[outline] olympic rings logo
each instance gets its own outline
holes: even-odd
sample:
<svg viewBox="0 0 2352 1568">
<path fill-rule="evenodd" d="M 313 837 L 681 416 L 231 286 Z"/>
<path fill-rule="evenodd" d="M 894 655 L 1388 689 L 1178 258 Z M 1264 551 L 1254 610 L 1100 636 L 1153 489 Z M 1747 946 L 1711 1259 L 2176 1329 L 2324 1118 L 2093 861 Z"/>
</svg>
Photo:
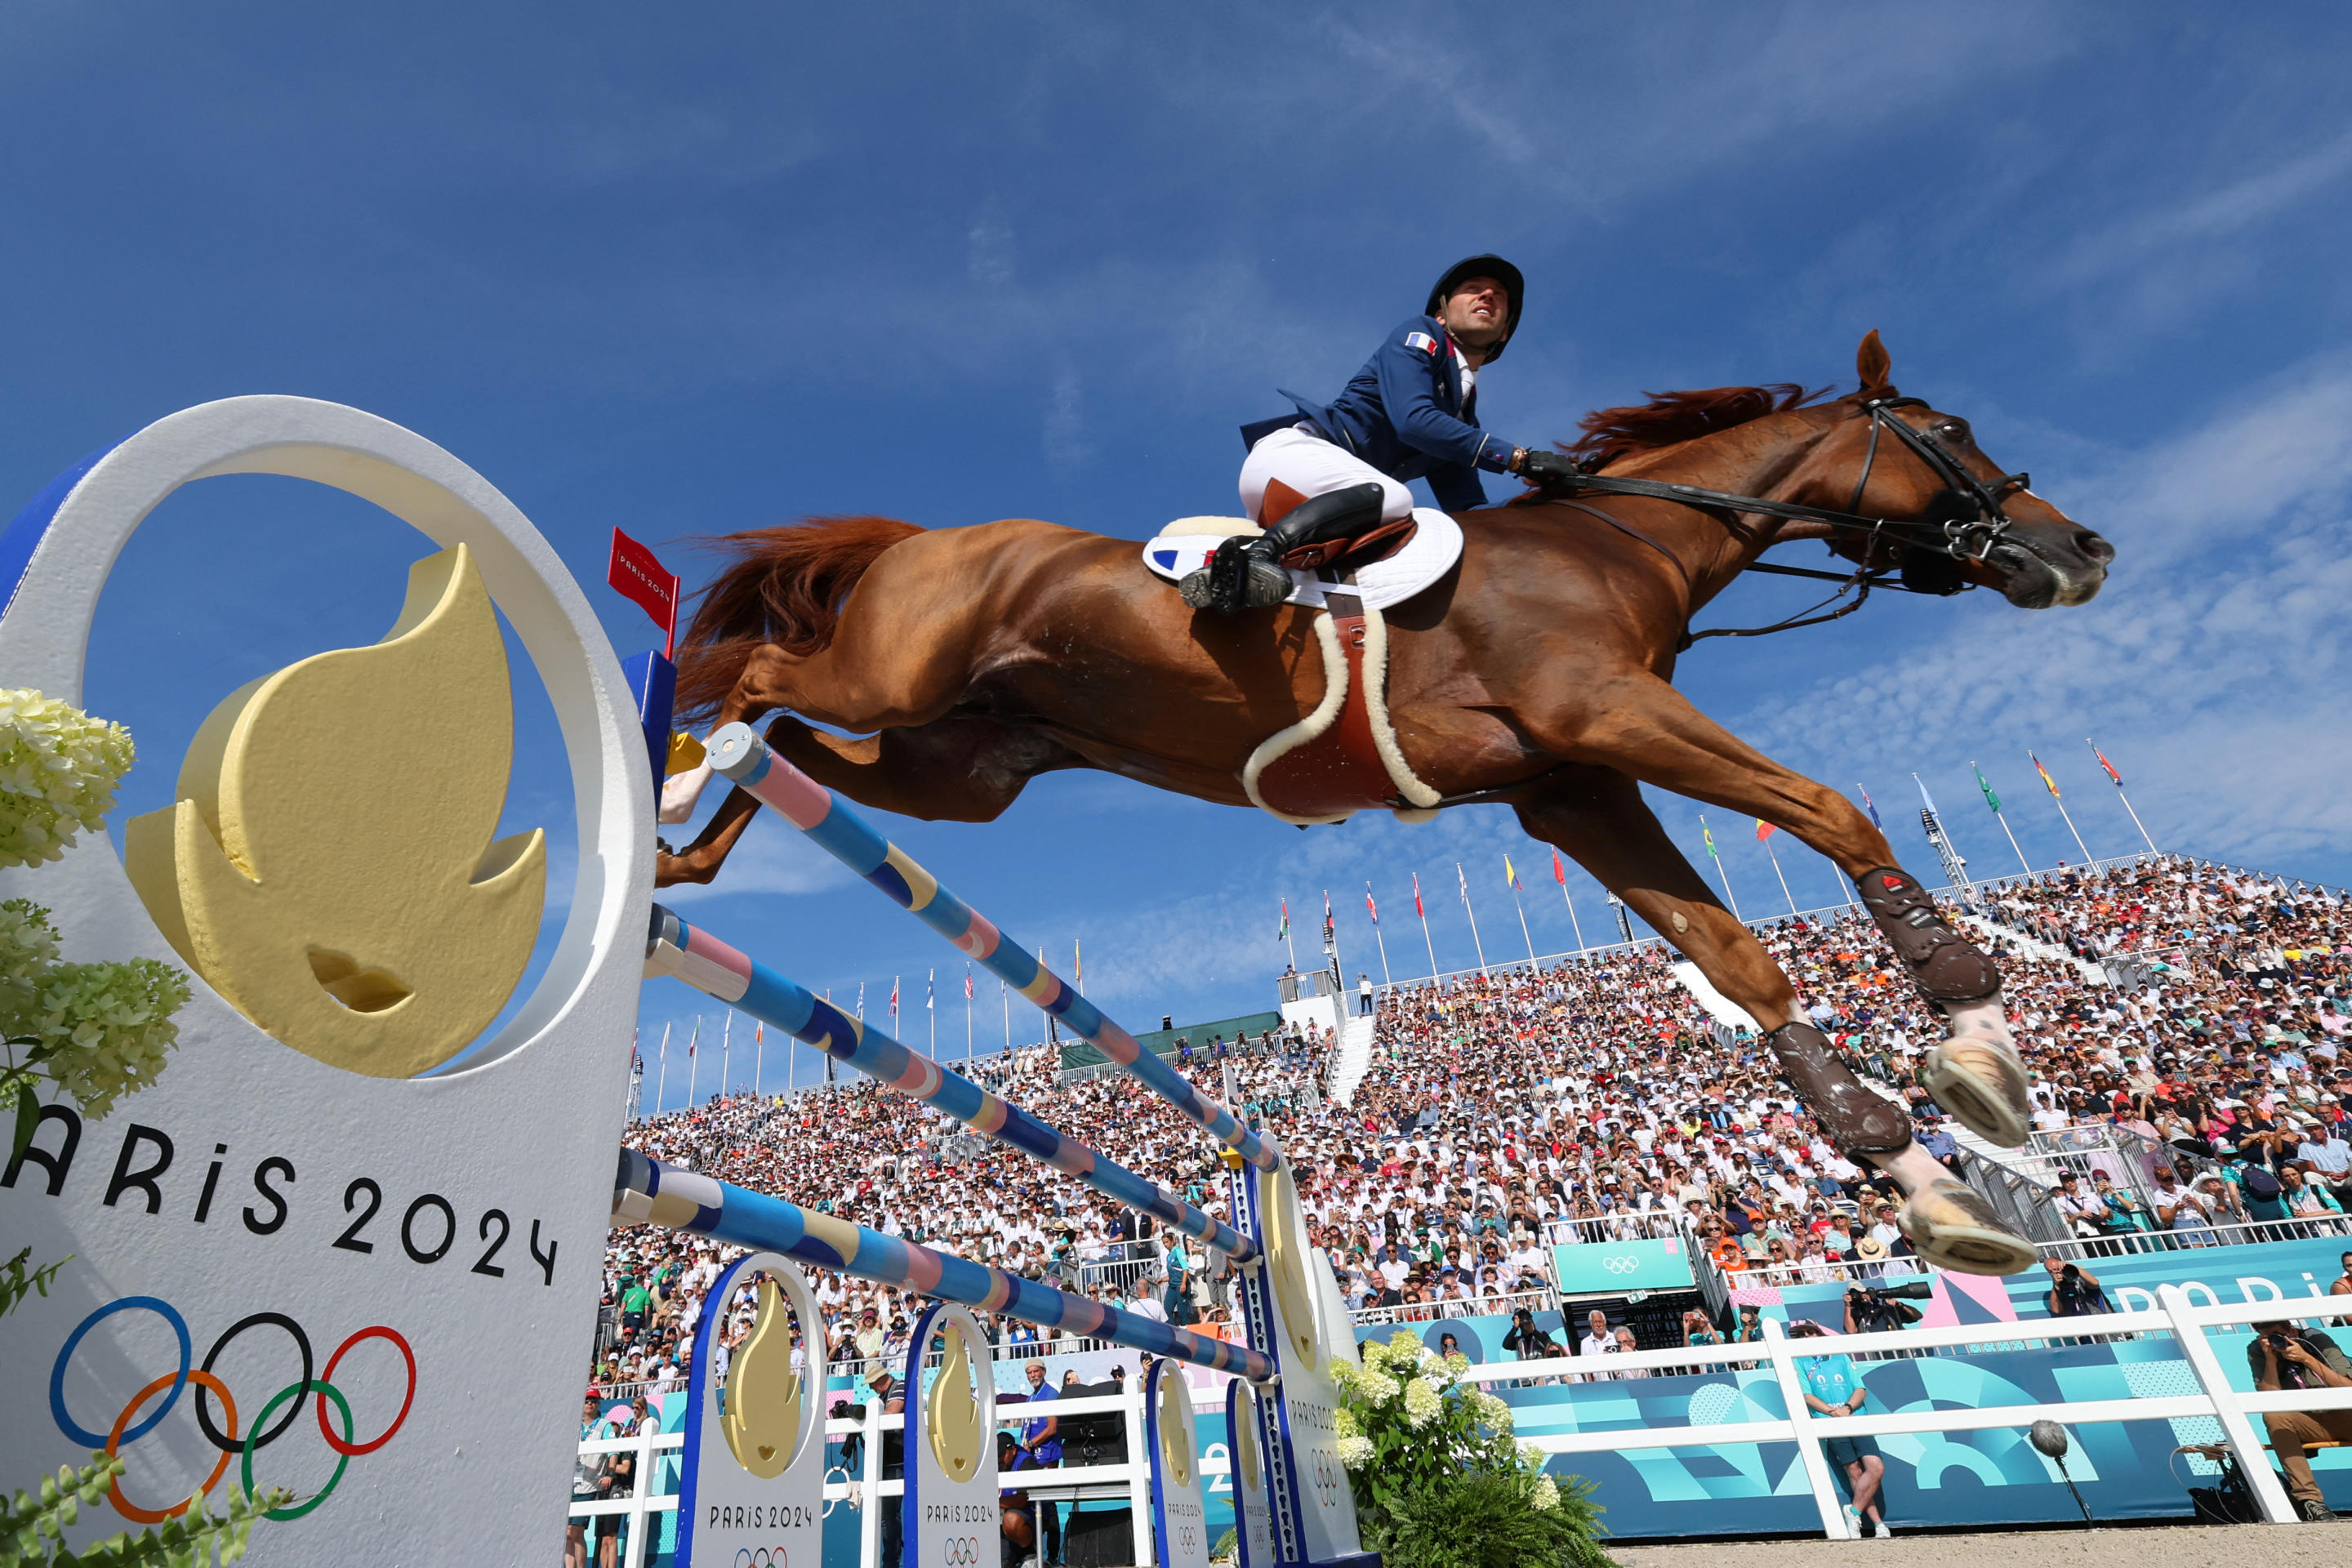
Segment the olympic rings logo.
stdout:
<svg viewBox="0 0 2352 1568">
<path fill-rule="evenodd" d="M 304 1399 L 315 1395 L 320 1433 L 338 1458 L 333 1472 L 316 1496 L 265 1513 L 270 1520 L 295 1520 L 315 1510 L 334 1490 L 352 1458 L 373 1453 L 390 1442 L 410 1412 L 417 1388 L 416 1359 L 405 1338 L 385 1325 L 361 1328 L 339 1344 L 317 1375 L 312 1344 L 301 1325 L 288 1314 L 256 1311 L 234 1323 L 215 1339 L 200 1364 L 194 1359 L 192 1336 L 183 1314 L 159 1297 L 136 1296 L 118 1299 L 90 1312 L 68 1337 L 53 1365 L 48 1388 L 50 1413 L 58 1429 L 78 1445 L 115 1457 L 122 1446 L 143 1437 L 165 1419 L 192 1384 L 198 1427 L 220 1456 L 205 1480 L 187 1499 L 170 1508 L 151 1510 L 124 1497 L 119 1475 L 110 1484 L 108 1498 L 119 1513 L 136 1523 L 152 1524 L 180 1516 L 220 1482 L 232 1458 L 241 1458 L 239 1488 L 247 1498 L 255 1495 L 254 1454 L 286 1435 L 299 1419 Z M 130 1311 L 152 1312 L 171 1327 L 178 1344 L 178 1366 L 173 1373 L 156 1378 L 132 1394 L 103 1434 L 80 1425 L 66 1408 L 64 1384 L 68 1363 L 85 1337 L 106 1318 Z M 236 1401 L 214 1369 L 229 1344 L 249 1331 L 267 1328 L 289 1336 L 299 1358 L 300 1376 L 263 1403 L 247 1436 L 240 1437 Z M 356 1441 L 353 1412 L 332 1379 L 345 1354 L 370 1338 L 384 1340 L 399 1351 L 405 1365 L 408 1383 L 399 1410 L 382 1433 L 363 1442 Z M 225 1415 L 226 1431 L 215 1421 L 208 1402 L 216 1396 Z M 330 1401 L 340 1415 L 341 1436 L 328 1424 Z M 161 1402 L 142 1415 L 159 1394 Z"/>
<path fill-rule="evenodd" d="M 1612 1274 L 1622 1275 L 1638 1270 L 1641 1266 L 1641 1260 L 1637 1256 L 1615 1255 L 1602 1259 L 1602 1266 Z"/>
<path fill-rule="evenodd" d="M 739 1548 L 732 1568 L 788 1568 L 788 1553 L 785 1548 Z"/>
<path fill-rule="evenodd" d="M 977 1536 L 953 1536 L 942 1540 L 944 1568 L 975 1568 L 980 1562 L 980 1543 Z"/>
</svg>

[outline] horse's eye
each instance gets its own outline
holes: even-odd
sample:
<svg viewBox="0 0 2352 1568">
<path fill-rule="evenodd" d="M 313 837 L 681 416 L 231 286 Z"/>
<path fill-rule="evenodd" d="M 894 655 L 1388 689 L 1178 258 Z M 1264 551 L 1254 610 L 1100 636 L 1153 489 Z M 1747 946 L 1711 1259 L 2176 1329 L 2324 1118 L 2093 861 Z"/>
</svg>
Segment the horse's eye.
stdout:
<svg viewBox="0 0 2352 1568">
<path fill-rule="evenodd" d="M 1943 420 L 1936 428 L 1937 434 L 1944 440 L 1956 444 L 1968 441 L 1970 437 L 1970 427 L 1965 420 L 1954 417 Z"/>
</svg>

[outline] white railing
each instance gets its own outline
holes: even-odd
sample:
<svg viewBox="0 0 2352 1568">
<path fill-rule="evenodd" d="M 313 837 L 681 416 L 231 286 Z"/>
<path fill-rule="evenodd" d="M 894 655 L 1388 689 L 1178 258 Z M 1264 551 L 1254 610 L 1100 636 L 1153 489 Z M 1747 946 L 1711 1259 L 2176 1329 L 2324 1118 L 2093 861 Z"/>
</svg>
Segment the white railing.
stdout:
<svg viewBox="0 0 2352 1568">
<path fill-rule="evenodd" d="M 1630 1210 L 1607 1215 L 1558 1218 L 1543 1222 L 1543 1235 L 1546 1247 L 1594 1243 L 1606 1243 L 1642 1239 L 1672 1239 L 1688 1236 L 1685 1214 L 1672 1208 L 1654 1208 L 1647 1210 Z"/>
<path fill-rule="evenodd" d="M 1559 1309 L 1560 1299 L 1555 1289 L 1546 1288 L 1534 1290 L 1424 1302 L 1408 1302 L 1391 1307 L 1370 1306 L 1351 1310 L 1349 1317 L 1358 1325 L 1402 1324 L 1433 1321 L 1439 1319 L 1480 1315 L 1510 1315 L 1521 1308 L 1547 1311 Z"/>
<path fill-rule="evenodd" d="M 1778 1442 L 1795 1443 L 1827 1538 L 1850 1539 L 1840 1491 L 1822 1448 L 1825 1438 L 2024 1427 L 2042 1417 L 2068 1425 L 2204 1417 L 2218 1421 L 2267 1523 L 2299 1522 L 2249 1416 L 2281 1410 L 2352 1410 L 2352 1388 L 2240 1394 L 2231 1387 L 2206 1330 L 2220 1326 L 2330 1313 L 2319 1298 L 2194 1307 L 2179 1286 L 2165 1284 L 2155 1310 L 2100 1315 L 2095 1321 L 2101 1334 L 2168 1334 L 2179 1340 L 2200 1389 L 2193 1394 L 2010 1405 L 1968 1409 L 1909 1409 L 1889 1414 L 1828 1418 L 1809 1411 L 1797 1363 L 1826 1355 L 1915 1355 L 1925 1352 L 2008 1347 L 2021 1342 L 2080 1339 L 2087 1321 L 2066 1318 L 1801 1339 L 1789 1337 L 1777 1321 L 1765 1320 L 1761 1342 L 1473 1366 L 1464 1380 L 1486 1384 L 1549 1381 L 1570 1376 L 1675 1375 L 1727 1364 L 1769 1363 L 1789 1413 L 1787 1419 L 1547 1434 L 1520 1438 L 1551 1455 Z"/>
<path fill-rule="evenodd" d="M 1121 1416 L 1127 1460 L 1005 1473 L 1007 1486 L 1021 1484 L 1040 1502 L 1120 1500 L 1129 1502 L 1137 1568 L 1152 1568 L 1155 1547 L 1151 1539 L 1148 1454 L 1140 1378 L 1125 1394 L 1058 1399 L 1040 1406 L 999 1403 L 998 1426 L 1013 1428 L 1049 1414 L 1067 1421 L 1077 1417 L 1116 1413 Z M 836 1465 L 827 1471 L 824 1493 L 825 1515 L 845 1504 L 858 1512 L 860 1568 L 881 1568 L 881 1506 L 893 1506 L 905 1490 L 903 1479 L 883 1479 L 883 1436 L 904 1431 L 905 1415 L 884 1414 L 880 1401 L 873 1401 L 863 1419 L 827 1418 L 824 1430 L 829 1446 L 856 1436 L 862 1446 L 856 1477 Z M 572 1515 L 623 1516 L 627 1523 L 619 1568 L 646 1568 L 650 1541 L 663 1513 L 674 1513 L 679 1503 L 677 1492 L 651 1493 L 658 1458 L 680 1455 L 684 1433 L 661 1433 L 581 1442 L 579 1452 L 585 1459 L 625 1451 L 635 1458 L 634 1496 L 604 1501 L 572 1500 Z M 1231 1474 L 1228 1454 L 1221 1445 L 1213 1447 L 1200 1468 L 1205 1484 Z"/>
</svg>

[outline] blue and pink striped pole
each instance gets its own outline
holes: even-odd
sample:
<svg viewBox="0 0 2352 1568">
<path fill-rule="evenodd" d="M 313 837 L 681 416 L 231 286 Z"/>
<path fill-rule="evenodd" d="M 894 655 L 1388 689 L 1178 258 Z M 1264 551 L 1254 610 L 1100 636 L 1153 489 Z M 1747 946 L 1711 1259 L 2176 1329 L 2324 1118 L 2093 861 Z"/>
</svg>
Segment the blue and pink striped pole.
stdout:
<svg viewBox="0 0 2352 1568">
<path fill-rule="evenodd" d="M 732 1245 L 779 1252 L 796 1260 L 1030 1322 L 1082 1338 L 1104 1339 L 1159 1355 L 1263 1382 L 1276 1372 L 1271 1358 L 1260 1352 L 1123 1311 L 776 1198 L 657 1162 L 633 1150 L 621 1151 L 612 1216 L 614 1226 L 650 1224 L 702 1234 Z"/>
<path fill-rule="evenodd" d="M 706 744 L 712 769 L 791 823 L 814 842 L 1095 1047 L 1250 1163 L 1270 1173 L 1281 1163 L 1278 1143 L 1242 1125 L 1231 1111 L 1196 1088 L 1028 952 L 877 832 L 845 803 L 778 754 L 749 726 L 737 722 L 719 729 Z"/>
<path fill-rule="evenodd" d="M 803 987 L 657 904 L 653 907 L 646 973 L 669 975 L 827 1052 L 831 1056 L 1087 1184 L 1129 1208 L 1146 1213 L 1167 1226 L 1244 1262 L 1257 1256 L 1257 1247 L 1241 1233 L 1012 1104 L 812 994 Z"/>
</svg>

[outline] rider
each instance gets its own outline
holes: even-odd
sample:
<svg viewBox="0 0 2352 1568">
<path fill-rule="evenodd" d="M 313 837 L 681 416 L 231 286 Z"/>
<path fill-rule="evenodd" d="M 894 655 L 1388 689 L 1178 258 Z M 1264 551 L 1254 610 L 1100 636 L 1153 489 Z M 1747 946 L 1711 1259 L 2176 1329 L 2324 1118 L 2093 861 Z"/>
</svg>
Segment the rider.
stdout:
<svg viewBox="0 0 2352 1568">
<path fill-rule="evenodd" d="M 1286 391 L 1297 412 L 1242 427 L 1249 451 L 1239 479 L 1242 500 L 1251 518 L 1262 516 L 1269 486 L 1279 483 L 1302 500 L 1260 535 L 1230 539 L 1179 587 L 1187 605 L 1224 614 L 1280 604 L 1293 588 L 1282 557 L 1301 546 L 1354 536 L 1379 522 L 1402 521 L 1413 508 L 1405 480 L 1425 477 L 1439 504 L 1456 513 L 1486 504 L 1477 469 L 1513 473 L 1533 480 L 1571 467 L 1564 457 L 1507 444 L 1479 428 L 1475 410 L 1478 373 L 1499 357 L 1519 322 L 1524 286 L 1520 269 L 1497 256 L 1479 254 L 1450 267 L 1430 292 L 1423 312 L 1401 323 L 1330 405 L 1318 404 Z"/>
</svg>

